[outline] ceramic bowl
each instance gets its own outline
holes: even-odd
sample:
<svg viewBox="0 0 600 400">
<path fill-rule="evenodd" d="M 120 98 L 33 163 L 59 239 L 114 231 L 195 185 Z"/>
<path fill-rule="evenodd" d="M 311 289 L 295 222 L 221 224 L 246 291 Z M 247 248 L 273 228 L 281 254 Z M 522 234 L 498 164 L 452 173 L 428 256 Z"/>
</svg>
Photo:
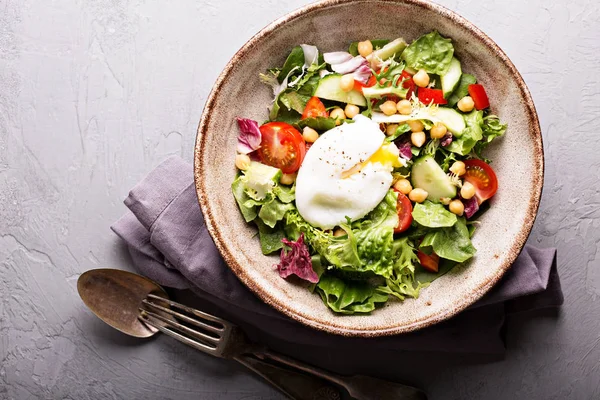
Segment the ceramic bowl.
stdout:
<svg viewBox="0 0 600 400">
<path fill-rule="evenodd" d="M 316 329 L 348 336 L 378 336 L 402 333 L 426 327 L 451 317 L 476 301 L 494 286 L 515 260 L 523 247 L 534 222 L 542 190 L 544 161 L 540 128 L 532 98 L 521 76 L 504 52 L 487 36 L 470 22 L 441 6 L 422 0 L 388 1 L 384 0 L 354 1 L 327 0 L 308 5 L 273 22 L 249 40 L 234 56 L 221 73 L 208 99 L 199 125 L 195 153 L 195 180 L 200 204 L 209 231 L 223 257 L 240 280 L 266 303 L 292 318 Z M 351 41 L 373 38 L 391 38 L 402 37 L 409 42 L 421 35 L 435 29 L 452 40 L 464 71 L 474 74 L 485 87 L 490 97 L 493 112 L 509 125 L 506 135 L 487 150 L 499 180 L 499 188 L 490 210 L 484 214 L 472 242 L 479 251 L 470 262 L 453 270 L 422 291 L 420 297 L 402 302 L 393 300 L 368 315 L 336 315 L 323 304 L 320 297 L 287 280 L 280 278 L 275 268 L 277 257 L 262 255 L 254 227 L 244 222 L 232 195 L 230 185 L 235 176 L 234 158 L 238 131 L 235 118 L 240 116 L 264 122 L 272 96 L 271 90 L 259 81 L 258 74 L 270 67 L 281 65 L 293 46 L 304 43 L 315 44 L 323 52 L 346 49 Z"/>
</svg>

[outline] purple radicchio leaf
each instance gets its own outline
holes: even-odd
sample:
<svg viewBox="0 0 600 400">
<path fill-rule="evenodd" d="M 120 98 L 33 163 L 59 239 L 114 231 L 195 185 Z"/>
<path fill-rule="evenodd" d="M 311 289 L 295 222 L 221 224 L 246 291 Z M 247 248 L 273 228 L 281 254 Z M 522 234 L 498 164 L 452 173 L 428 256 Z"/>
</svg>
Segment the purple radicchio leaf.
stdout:
<svg viewBox="0 0 600 400">
<path fill-rule="evenodd" d="M 474 195 L 471 199 L 465 200 L 467 199 L 462 199 L 462 201 L 464 205 L 464 214 L 467 219 L 471 218 L 479 209 L 479 205 L 477 200 L 475 196 Z"/>
<path fill-rule="evenodd" d="M 312 283 L 316 283 L 319 281 L 319 277 L 313 269 L 310 254 L 307 246 L 304 242 L 304 236 L 302 233 L 296 242 L 292 241 L 285 238 L 281 241 L 290 248 L 290 250 L 282 249 L 280 259 L 280 263 L 276 265 L 281 278 L 286 278 L 293 274 L 304 280 L 306 280 Z"/>
<path fill-rule="evenodd" d="M 365 59 L 365 63 L 363 64 L 359 67 L 353 72 L 353 76 L 355 80 L 361 82 L 361 83 L 366 84 L 372 75 L 372 71 L 368 64 L 368 63 Z"/>
<path fill-rule="evenodd" d="M 452 133 L 448 132 L 447 132 L 443 138 L 441 139 L 441 143 L 440 143 L 442 147 L 445 147 L 452 143 L 453 137 Z"/>
<path fill-rule="evenodd" d="M 351 60 L 353 57 L 350 53 L 342 51 L 338 51 L 336 52 L 328 52 L 323 54 L 324 61 L 328 64 L 332 65 L 336 64 L 340 64 L 347 61 Z"/>
<path fill-rule="evenodd" d="M 365 58 L 361 56 L 357 56 L 349 60 L 339 64 L 332 64 L 331 67 L 334 72 L 341 74 L 346 74 L 351 73 L 357 70 L 361 66 L 366 64 L 367 62 Z"/>
<path fill-rule="evenodd" d="M 238 125 L 240 130 L 240 133 L 238 137 L 237 150 L 239 153 L 246 154 L 250 153 L 259 148 L 261 141 L 261 135 L 258 124 L 256 121 L 250 119 L 242 118 L 237 118 Z"/>
<path fill-rule="evenodd" d="M 411 160 L 413 155 L 412 152 L 412 147 L 409 136 L 405 135 L 402 135 L 399 139 L 395 141 L 395 143 L 399 150 L 400 155 L 404 158 L 408 160 Z"/>
</svg>

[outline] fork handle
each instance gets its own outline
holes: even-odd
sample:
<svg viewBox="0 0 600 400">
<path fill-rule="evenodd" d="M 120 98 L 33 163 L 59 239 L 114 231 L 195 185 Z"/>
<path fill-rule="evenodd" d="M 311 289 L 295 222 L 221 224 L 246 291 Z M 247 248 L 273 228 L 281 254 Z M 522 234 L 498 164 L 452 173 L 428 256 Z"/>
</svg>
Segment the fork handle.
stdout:
<svg viewBox="0 0 600 400">
<path fill-rule="evenodd" d="M 326 381 L 314 375 L 310 375 L 300 372 L 295 369 L 290 369 L 281 367 L 255 357 L 251 355 L 240 355 L 234 358 L 234 359 L 262 377 L 286 395 L 292 399 L 299 400 L 313 400 L 317 399 L 332 400 L 337 400 L 341 399 L 341 394 L 338 388 L 333 386 Z"/>
<path fill-rule="evenodd" d="M 317 376 L 339 385 L 348 391 L 351 396 L 357 400 L 373 400 L 390 399 L 413 400 L 427 400 L 426 394 L 421 390 L 417 388 L 393 382 L 362 375 L 344 376 L 330 372 L 268 350 L 267 350 L 256 356 L 265 356 L 275 361 L 298 369 Z"/>
</svg>

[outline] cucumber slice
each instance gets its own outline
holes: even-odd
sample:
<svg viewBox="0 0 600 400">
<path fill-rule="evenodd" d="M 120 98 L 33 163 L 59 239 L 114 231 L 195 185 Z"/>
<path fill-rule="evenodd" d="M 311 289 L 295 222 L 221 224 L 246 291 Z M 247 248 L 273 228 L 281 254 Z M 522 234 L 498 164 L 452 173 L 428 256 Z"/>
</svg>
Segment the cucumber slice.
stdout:
<svg viewBox="0 0 600 400">
<path fill-rule="evenodd" d="M 457 137 L 461 137 L 466 125 L 464 117 L 454 109 L 442 107 L 438 107 L 435 109 L 426 108 L 416 111 L 409 115 L 395 114 L 388 116 L 379 112 L 373 112 L 371 118 L 374 122 L 381 123 L 403 123 L 412 120 L 425 120 L 430 121 L 434 124 L 438 122 L 443 123 L 452 134 Z"/>
<path fill-rule="evenodd" d="M 435 112 L 435 117 L 446 126 L 449 131 L 456 137 L 460 137 L 466 127 L 465 119 L 462 114 L 451 108 L 439 107 Z"/>
<path fill-rule="evenodd" d="M 322 78 L 319 82 L 316 90 L 314 96 L 324 99 L 342 102 L 364 107 L 367 103 L 365 98 L 359 91 L 353 90 L 346 92 L 340 88 L 340 81 L 343 75 L 335 74 L 330 74 Z"/>
<path fill-rule="evenodd" d="M 462 73 L 461 65 L 459 60 L 453 57 L 450 63 L 449 68 L 445 74 L 440 78 L 442 86 L 443 94 L 444 98 L 448 98 L 452 93 L 457 86 L 460 80 Z"/>
<path fill-rule="evenodd" d="M 402 53 L 407 46 L 407 44 L 403 38 L 398 38 L 387 44 L 380 49 L 374 51 L 365 58 L 370 62 L 370 63 L 373 68 L 377 67 L 377 65 L 381 60 L 385 60 L 395 55 L 398 56 Z"/>
<path fill-rule="evenodd" d="M 440 198 L 453 198 L 457 195 L 456 187 L 451 183 L 450 178 L 446 175 L 442 169 L 437 163 L 432 156 L 427 155 L 416 160 L 412 166 L 411 175 L 412 184 L 414 188 L 420 188 L 428 192 L 428 199 L 433 202 L 440 202 Z"/>
</svg>

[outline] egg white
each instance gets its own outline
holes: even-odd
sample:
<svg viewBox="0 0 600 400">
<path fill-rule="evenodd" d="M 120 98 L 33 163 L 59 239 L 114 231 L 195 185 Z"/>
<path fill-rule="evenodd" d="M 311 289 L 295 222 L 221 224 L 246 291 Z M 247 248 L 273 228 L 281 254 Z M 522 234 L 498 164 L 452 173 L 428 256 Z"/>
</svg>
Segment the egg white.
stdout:
<svg viewBox="0 0 600 400">
<path fill-rule="evenodd" d="M 299 170 L 296 182 L 296 205 L 303 218 L 312 225 L 325 229 L 330 229 L 345 222 L 347 217 L 353 220 L 362 218 L 380 203 L 388 191 L 392 182 L 392 166 L 386 163 L 366 161 L 382 146 L 385 136 L 377 124 L 363 116 L 357 115 L 354 123 L 341 125 L 326 132 L 311 146 Z M 360 171 L 350 174 L 348 172 L 362 163 Z M 397 152 L 397 148 L 392 144 L 393 149 Z"/>
</svg>

